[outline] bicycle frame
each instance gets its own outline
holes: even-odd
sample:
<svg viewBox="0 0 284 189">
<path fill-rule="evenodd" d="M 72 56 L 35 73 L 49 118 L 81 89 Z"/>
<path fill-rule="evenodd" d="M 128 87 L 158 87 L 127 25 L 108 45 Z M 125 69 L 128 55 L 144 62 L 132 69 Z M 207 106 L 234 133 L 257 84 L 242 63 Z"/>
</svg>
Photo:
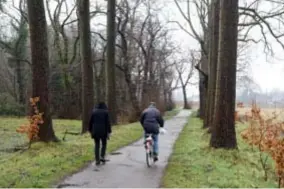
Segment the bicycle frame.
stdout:
<svg viewBox="0 0 284 189">
<path fill-rule="evenodd" d="M 153 140 L 151 135 L 147 137 L 146 140 L 146 153 L 150 153 L 151 151 L 152 146 L 153 144 Z"/>
<path fill-rule="evenodd" d="M 152 135 L 151 135 L 147 136 L 147 137 L 145 141 L 146 157 L 146 162 L 148 167 L 151 167 L 151 165 L 150 161 L 153 161 L 153 140 Z"/>
</svg>

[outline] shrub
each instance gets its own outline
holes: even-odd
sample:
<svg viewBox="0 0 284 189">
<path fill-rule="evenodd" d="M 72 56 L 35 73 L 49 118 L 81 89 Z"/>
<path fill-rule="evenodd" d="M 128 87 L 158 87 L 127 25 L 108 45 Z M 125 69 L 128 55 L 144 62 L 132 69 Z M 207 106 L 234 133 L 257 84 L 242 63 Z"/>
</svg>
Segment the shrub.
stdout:
<svg viewBox="0 0 284 189">
<path fill-rule="evenodd" d="M 43 113 L 40 113 L 38 109 L 37 104 L 39 101 L 39 97 L 34 97 L 36 98 L 31 98 L 30 101 L 31 106 L 33 109 L 33 115 L 28 117 L 28 120 L 29 122 L 30 123 L 21 125 L 16 131 L 20 133 L 26 134 L 29 140 L 29 147 L 31 146 L 32 142 L 36 141 L 38 139 L 39 125 L 42 124 L 43 124 Z"/>
<path fill-rule="evenodd" d="M 260 152 L 264 152 L 269 154 L 272 158 L 274 160 L 275 164 L 276 173 L 279 179 L 279 187 L 284 187 L 284 129 L 284 122 L 277 121 L 277 115 L 275 111 L 271 117 L 266 118 L 261 115 L 261 110 L 254 102 L 251 109 L 251 115 L 249 118 L 249 127 L 243 131 L 241 135 L 243 139 L 251 145 L 256 147 Z M 260 153 L 260 161 L 264 170 L 265 174 L 265 179 L 267 179 L 267 175 L 266 164 L 267 157 L 263 159 L 263 153 Z"/>
</svg>

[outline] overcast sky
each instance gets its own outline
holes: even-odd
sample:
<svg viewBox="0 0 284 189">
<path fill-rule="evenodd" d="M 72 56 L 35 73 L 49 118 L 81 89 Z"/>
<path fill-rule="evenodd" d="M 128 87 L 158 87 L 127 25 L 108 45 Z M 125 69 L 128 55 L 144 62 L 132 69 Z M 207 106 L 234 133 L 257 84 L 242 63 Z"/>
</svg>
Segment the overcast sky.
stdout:
<svg viewBox="0 0 284 189">
<path fill-rule="evenodd" d="M 284 66 L 283 61 L 284 57 L 283 56 L 284 52 L 281 46 L 276 43 L 272 38 L 268 38 L 273 47 L 274 53 L 274 57 L 268 56 L 263 52 L 263 44 L 259 43 L 260 44 L 253 44 L 248 50 L 246 55 L 248 60 L 250 63 L 250 67 L 248 71 L 252 76 L 254 80 L 261 88 L 263 92 L 272 90 L 277 89 L 284 90 L 284 83 L 283 85 L 284 77 Z M 190 37 L 183 31 L 177 31 L 176 39 L 182 43 L 186 47 L 194 48 L 198 48 L 198 45 L 195 40 Z M 178 21 L 185 22 L 173 2 L 171 6 L 167 6 L 168 12 L 170 12 L 175 20 L 180 20 Z M 250 34 L 252 36 L 259 39 L 261 37 L 259 28 L 256 28 L 251 31 Z M 266 3 L 261 6 L 262 10 L 267 10 L 271 8 Z M 196 86 L 193 90 L 190 86 L 189 91 L 195 93 L 193 94 L 198 94 L 198 89 Z M 179 97 L 181 95 L 180 91 L 177 91 Z M 198 24 L 196 21 L 195 25 L 197 28 Z M 239 2 L 242 4 L 244 1 Z M 284 31 L 284 27 L 282 30 Z"/>
<path fill-rule="evenodd" d="M 256 83 L 261 87 L 262 91 L 268 91 L 276 89 L 284 90 L 284 83 L 283 85 L 284 77 L 284 64 L 282 63 L 284 58 L 283 55 L 283 49 L 273 40 L 269 37 L 270 42 L 274 48 L 274 57 L 270 57 L 267 59 L 266 53 L 263 53 L 263 44 L 252 45 L 249 49 L 246 55 L 247 59 L 250 63 L 250 67 L 249 72 Z M 163 8 L 159 17 L 164 20 L 178 21 L 186 27 L 188 27 L 185 22 L 173 1 L 174 0 L 157 0 L 158 4 Z M 173 32 L 173 39 L 179 44 L 181 48 L 185 49 L 199 49 L 199 44 L 192 38 L 182 30 L 178 30 Z M 198 94 L 198 90 L 197 86 L 189 86 L 188 89 L 189 96 L 196 95 Z M 92 22 L 93 27 L 95 23 L 106 23 L 106 17 L 96 17 Z M 260 38 L 260 33 L 259 28 L 256 28 L 249 34 L 255 38 Z M 193 13 L 192 18 L 196 29 L 200 28 L 198 23 L 198 19 L 194 15 L 194 7 L 191 7 Z M 104 0 L 90 0 L 93 7 L 97 4 L 104 4 L 105 6 L 106 1 Z M 261 6 L 262 10 L 269 10 L 269 4 L 264 4 Z M 175 96 L 181 99 L 181 95 L 180 91 L 177 91 Z M 246 1 L 249 2 L 253 0 L 240 0 L 240 4 L 242 4 Z M 176 25 L 172 24 L 173 29 L 179 27 Z M 70 0 L 70 4 L 74 4 L 74 0 Z M 14 0 L 15 4 L 16 4 L 18 0 Z M 51 6 L 52 10 L 54 7 L 52 4 Z M 49 0 L 52 2 L 53 0 Z M 284 31 L 284 27 L 282 30 Z"/>
<path fill-rule="evenodd" d="M 270 37 L 274 52 L 274 57 L 268 56 L 263 52 L 263 44 L 252 45 L 248 50 L 247 57 L 250 63 L 250 68 L 248 72 L 251 73 L 254 80 L 261 88 L 263 92 L 272 90 L 277 89 L 284 90 L 284 62 L 283 64 L 284 55 L 283 57 L 284 52 L 281 46 L 279 45 L 273 40 Z M 183 31 L 177 31 L 176 39 L 180 41 L 183 45 L 191 48 L 198 47 L 198 45 L 195 40 L 190 37 Z M 174 3 L 170 3 L 173 5 L 168 6 L 168 11 L 172 13 L 173 17 L 177 20 L 184 22 L 184 21 Z M 249 34 L 255 38 L 261 37 L 259 29 L 257 27 Z M 266 10 L 270 9 L 269 5 L 263 3 L 262 9 Z M 193 90 L 194 94 L 198 94 L 198 90 L 197 87 Z M 196 22 L 195 24 L 197 27 L 198 25 Z M 188 90 L 192 92 L 191 88 Z M 243 1 L 239 2 L 243 4 Z M 284 28 L 281 30 L 284 31 Z M 180 97 L 180 91 L 179 94 Z"/>
</svg>

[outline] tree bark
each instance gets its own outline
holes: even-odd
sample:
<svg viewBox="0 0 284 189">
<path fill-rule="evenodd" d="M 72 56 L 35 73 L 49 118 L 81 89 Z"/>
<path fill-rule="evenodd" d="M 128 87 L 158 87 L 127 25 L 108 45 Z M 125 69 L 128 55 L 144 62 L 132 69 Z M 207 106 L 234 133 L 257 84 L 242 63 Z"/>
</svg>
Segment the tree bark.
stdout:
<svg viewBox="0 0 284 189">
<path fill-rule="evenodd" d="M 89 0 L 78 0 L 79 2 L 79 21 L 80 43 L 81 54 L 82 76 L 82 133 L 84 133 L 88 131 L 88 126 L 90 117 L 94 104 L 94 94 L 93 77 L 93 73 L 92 56 L 91 51 L 90 28 L 90 11 L 89 9 L 90 5 Z"/>
<path fill-rule="evenodd" d="M 32 97 L 40 97 L 39 106 L 39 111 L 44 113 L 43 118 L 44 123 L 39 126 L 39 140 L 44 142 L 55 141 L 57 140 L 53 129 L 51 115 L 50 116 L 49 97 L 48 79 L 49 77 L 49 56 L 47 36 L 47 26 L 45 14 L 44 4 L 43 0 L 27 0 L 28 10 L 29 27 L 30 33 L 31 56 L 32 64 L 32 87 L 33 85 L 32 93 Z"/>
<path fill-rule="evenodd" d="M 238 0 L 221 0 L 220 15 L 220 23 L 219 46 L 219 51 L 217 71 L 216 98 L 216 117 L 214 121 L 213 127 L 211 127 L 211 133 L 212 131 L 210 142 L 211 147 L 228 149 L 237 148 L 237 144 L 235 128 L 235 115 L 234 117 L 235 109 L 236 85 L 236 74 L 237 52 L 238 26 Z"/>
<path fill-rule="evenodd" d="M 128 71 L 124 73 L 125 75 L 125 80 L 127 84 L 128 88 L 128 92 L 130 93 L 129 95 L 131 103 L 133 108 L 133 112 L 130 117 L 130 122 L 134 122 L 138 120 L 139 117 L 141 112 L 140 113 L 140 108 L 138 100 L 136 96 L 136 88 L 134 83 L 132 83 L 131 78 L 131 76 L 129 72 Z"/>
<path fill-rule="evenodd" d="M 206 89 L 204 83 L 204 77 L 200 72 L 199 75 L 199 104 L 200 102 L 199 107 L 198 117 L 202 119 L 204 119 L 205 113 L 205 109 L 206 93 Z"/>
<path fill-rule="evenodd" d="M 190 109 L 187 98 L 186 86 L 182 86 L 182 90 L 183 94 L 184 104 L 183 108 L 186 109 Z"/>
<path fill-rule="evenodd" d="M 148 75 L 149 71 L 149 62 L 150 61 L 146 60 L 145 63 L 143 71 L 144 72 L 143 75 L 142 88 L 141 92 L 142 92 L 141 96 L 142 96 L 141 108 L 143 109 L 147 107 L 149 103 L 150 99 L 149 101 L 149 93 L 148 95 L 149 89 Z M 147 59 L 147 57 L 145 58 Z"/>
<path fill-rule="evenodd" d="M 26 104 L 25 103 L 24 87 L 23 72 L 23 68 L 22 63 L 24 63 L 19 60 L 16 60 L 16 73 L 17 77 L 18 91 L 18 102 L 22 105 Z"/>
<path fill-rule="evenodd" d="M 198 117 L 199 117 L 205 121 L 206 121 L 206 103 L 207 95 L 208 79 L 208 75 L 204 72 L 207 70 L 208 66 L 208 61 L 204 58 L 206 58 L 206 56 L 203 52 L 201 59 L 202 57 L 200 67 L 197 65 L 194 67 L 198 70 L 199 74 L 199 90 L 200 92 L 199 97 L 200 101 L 199 108 L 199 113 Z"/>
<path fill-rule="evenodd" d="M 212 18 L 211 24 L 211 28 L 209 34 L 209 41 L 210 39 L 209 46 L 209 80 L 207 94 L 208 98 L 207 99 L 207 110 L 206 108 L 207 113 L 206 120 L 207 118 L 205 127 L 209 127 L 212 126 L 213 122 L 215 110 L 215 106 L 216 86 L 216 77 L 218 57 L 218 52 L 219 32 L 219 22 L 220 4 L 220 0 L 213 0 L 211 4 L 211 20 Z"/>
<path fill-rule="evenodd" d="M 107 103 L 110 113 L 110 119 L 112 124 L 116 124 L 117 122 L 116 101 L 116 93 L 115 72 L 115 49 L 116 31 L 115 22 L 116 8 L 115 10 L 116 5 L 116 1 L 114 0 L 108 0 L 107 11 L 107 58 L 106 71 L 106 93 Z"/>
</svg>

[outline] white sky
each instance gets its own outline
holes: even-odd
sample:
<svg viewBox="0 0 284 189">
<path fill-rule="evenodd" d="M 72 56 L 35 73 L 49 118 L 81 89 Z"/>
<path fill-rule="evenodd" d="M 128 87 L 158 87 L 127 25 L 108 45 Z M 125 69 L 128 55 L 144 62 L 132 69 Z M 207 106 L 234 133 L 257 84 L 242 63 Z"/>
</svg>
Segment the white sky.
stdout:
<svg viewBox="0 0 284 189">
<path fill-rule="evenodd" d="M 281 46 L 277 44 L 274 39 L 269 38 L 272 40 L 269 40 L 273 47 L 274 57 L 267 57 L 265 53 L 263 53 L 263 44 L 254 44 L 250 49 L 251 54 L 247 54 L 248 58 L 250 58 L 250 69 L 249 73 L 251 73 L 252 77 L 256 83 L 260 86 L 263 92 L 268 91 L 272 91 L 270 90 L 277 89 L 284 90 L 284 83 L 283 85 L 284 77 L 284 66 L 283 62 L 284 58 L 283 55 L 284 51 Z M 183 31 L 178 31 L 176 36 L 176 40 L 180 41 L 184 46 L 192 48 L 199 47 L 195 40 L 190 37 Z M 177 8 L 174 3 L 170 3 L 173 5 L 168 6 L 167 5 L 168 9 L 172 14 L 175 19 L 179 21 L 184 22 L 184 21 Z M 259 28 L 255 28 L 250 34 L 252 36 L 257 38 L 261 36 L 260 35 Z M 193 95 L 198 95 L 198 87 L 193 88 L 189 86 L 188 93 L 193 93 Z M 176 98 L 178 95 L 178 99 L 181 99 L 181 91 L 176 91 Z M 261 8 L 265 10 L 270 5 L 264 4 Z M 195 22 L 195 26 L 199 26 L 197 22 Z M 280 28 L 284 32 L 284 28 Z"/>
<path fill-rule="evenodd" d="M 284 57 L 282 57 L 284 51 L 274 40 L 270 40 L 274 48 L 275 55 L 274 58 L 270 57 L 268 62 L 266 56 L 263 52 L 263 44 L 253 45 L 250 50 L 251 53 L 247 55 L 250 60 L 250 72 L 255 82 L 260 86 L 263 91 L 268 91 L 276 89 L 284 90 L 284 86 L 282 82 L 284 79 L 284 66 L 283 61 Z M 178 21 L 186 27 L 187 27 L 184 20 L 180 14 L 176 6 L 172 0 L 157 0 L 156 3 L 160 1 L 159 5 L 164 8 L 159 16 L 164 20 Z M 183 30 L 173 31 L 173 39 L 184 49 L 199 49 L 199 44 L 187 34 Z M 188 86 L 188 96 L 198 95 L 198 86 Z M 95 17 L 90 26 L 94 26 L 95 23 L 101 23 L 106 24 L 106 18 L 102 16 L 100 17 Z M 91 0 L 91 5 L 93 8 L 97 4 L 103 4 L 105 9 L 106 0 Z M 259 37 L 260 33 L 258 28 L 255 28 L 250 34 L 255 37 Z M 194 26 L 198 30 L 199 27 L 198 20 L 192 16 Z M 180 99 L 182 98 L 181 91 L 176 91 L 174 96 Z M 239 0 L 242 2 L 240 4 L 245 1 L 248 2 L 253 0 Z M 178 28 L 178 26 L 172 23 L 172 27 Z M 264 11 L 268 5 L 262 7 Z M 70 0 L 70 3 L 73 4 L 74 0 Z M 14 0 L 15 4 L 17 4 L 18 0 Z M 54 9 L 53 4 L 50 8 Z M 53 0 L 49 0 L 52 2 Z"/>
</svg>

